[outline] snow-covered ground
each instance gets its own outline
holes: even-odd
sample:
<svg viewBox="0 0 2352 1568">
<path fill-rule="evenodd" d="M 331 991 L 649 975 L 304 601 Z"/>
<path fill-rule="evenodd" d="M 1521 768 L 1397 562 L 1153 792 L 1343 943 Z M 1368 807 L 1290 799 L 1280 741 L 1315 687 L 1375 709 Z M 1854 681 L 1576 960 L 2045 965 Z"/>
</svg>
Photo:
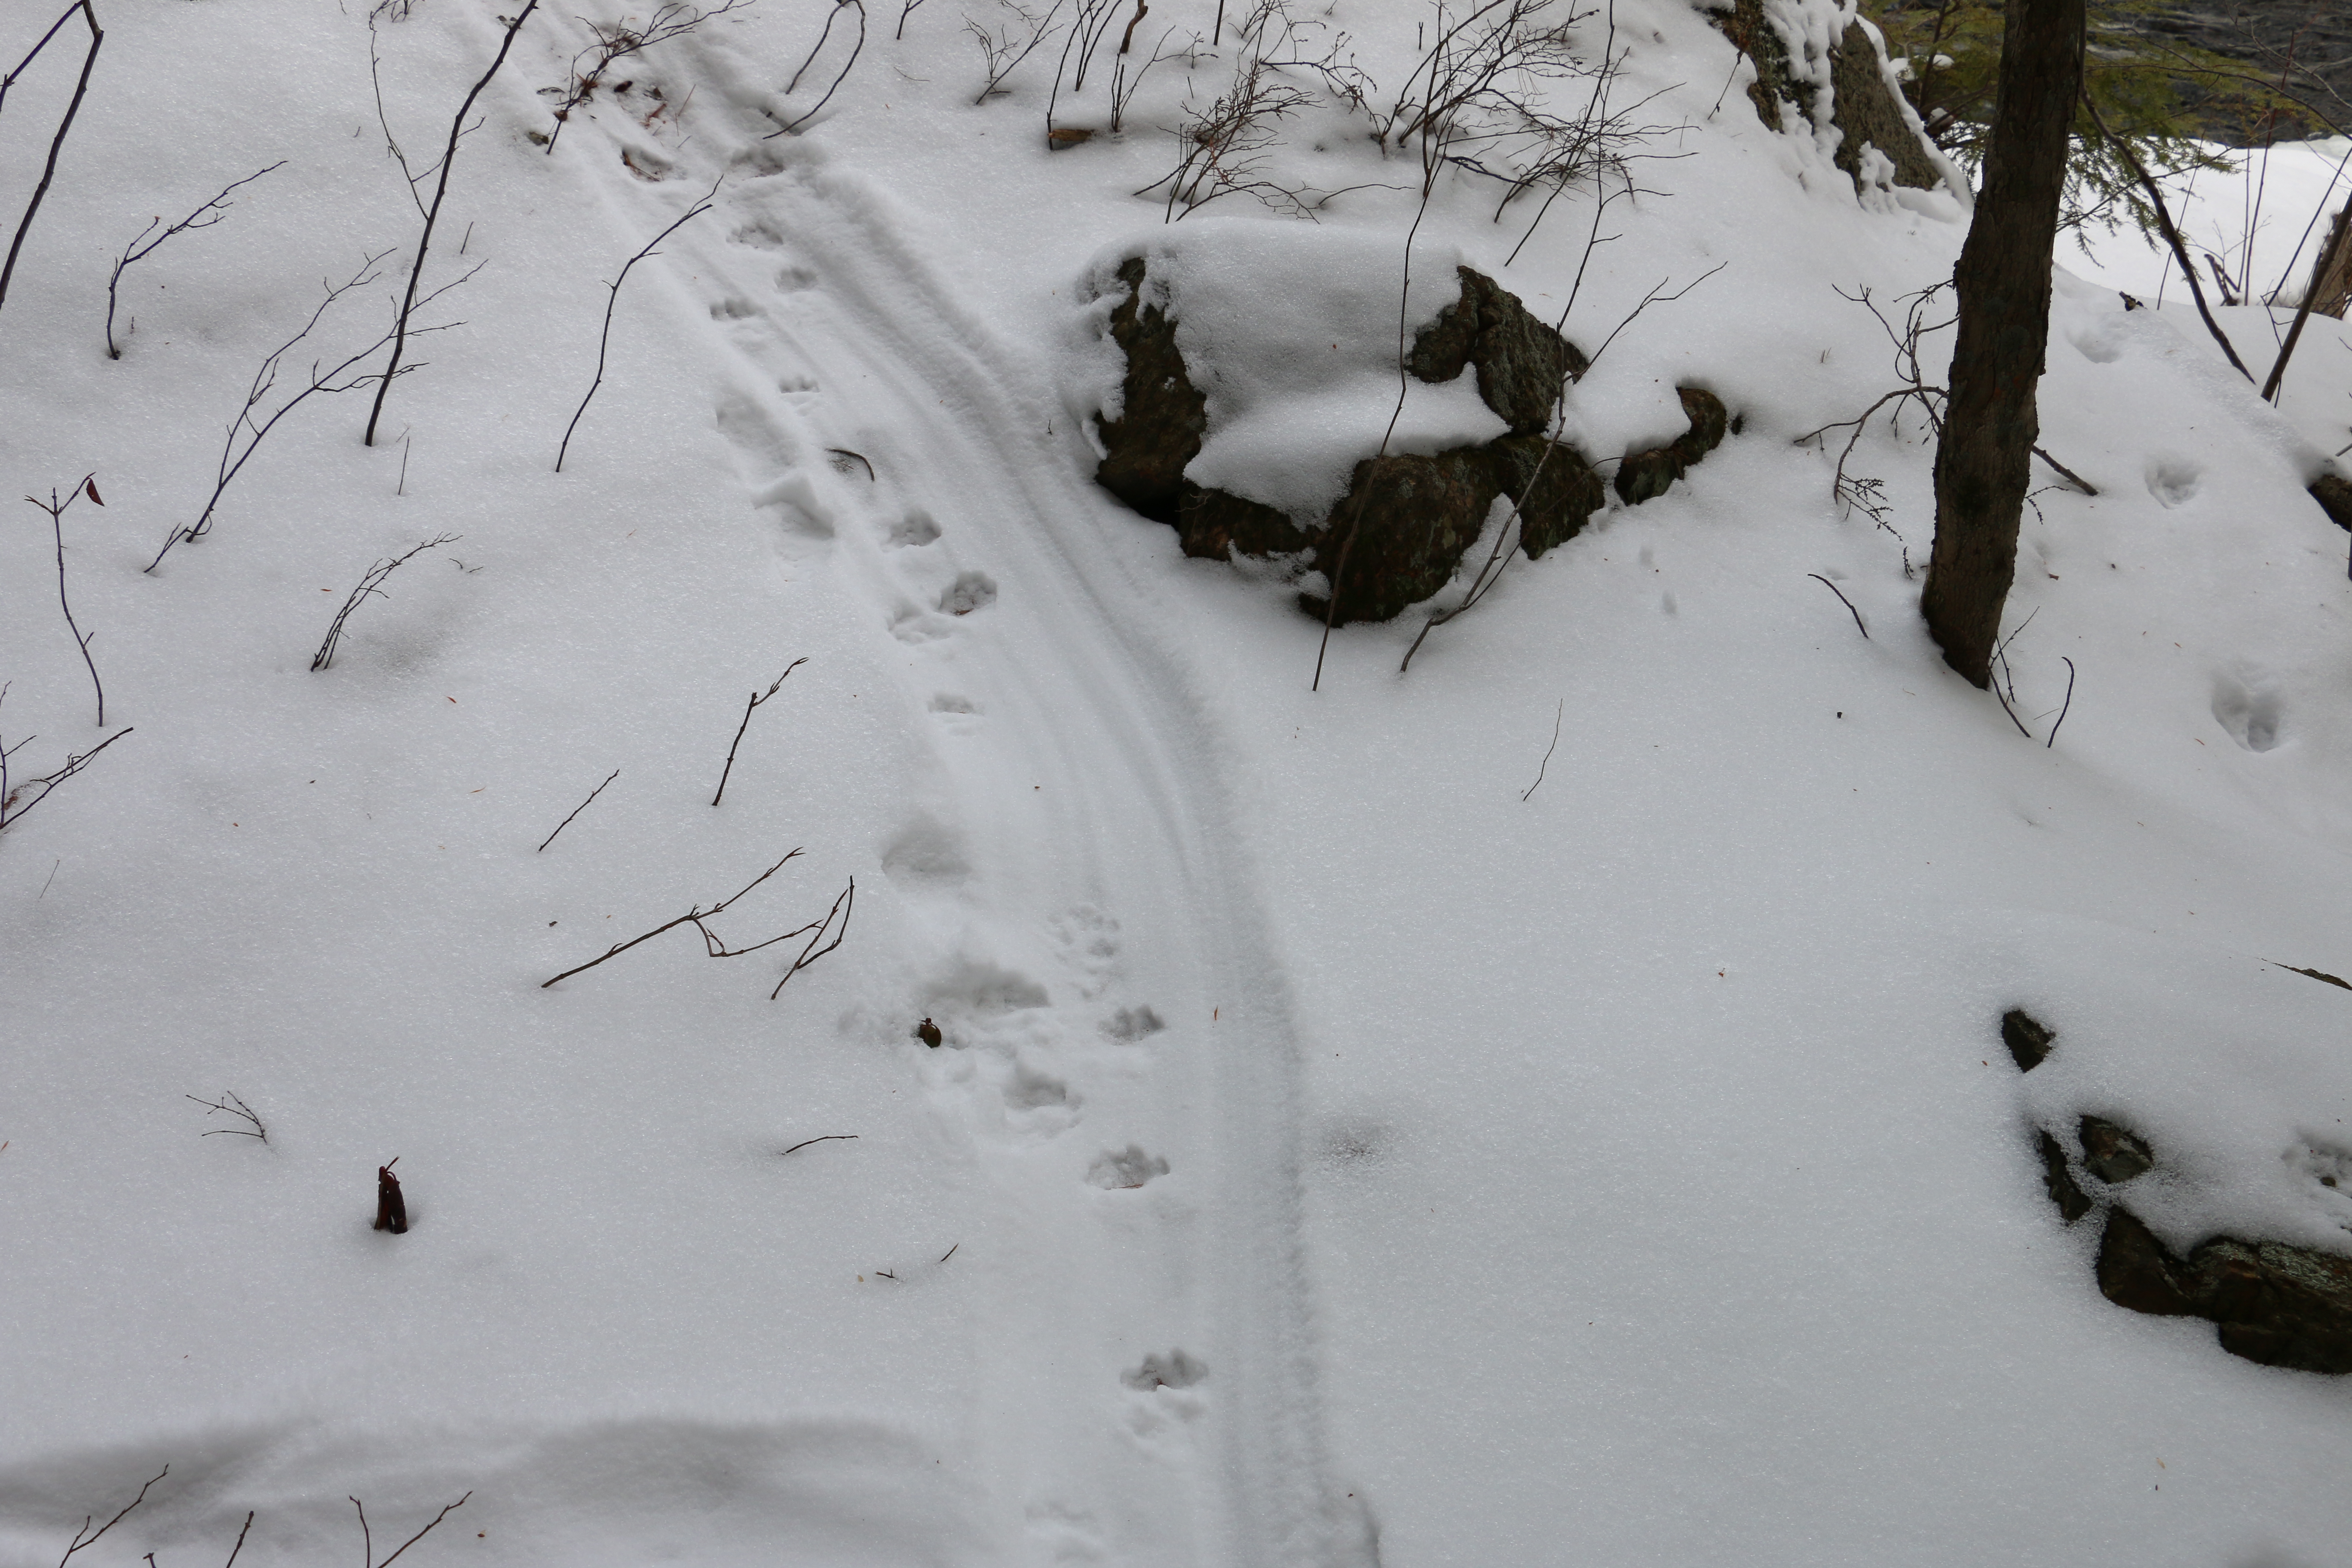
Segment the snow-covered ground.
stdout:
<svg viewBox="0 0 2352 1568">
<path fill-rule="evenodd" d="M 17 782 L 131 731 L 0 838 L 0 1564 L 44 1563 L 170 1470 L 80 1564 L 210 1562 L 268 1564 L 341 1560 L 372 1525 L 375 1563 L 462 1494 L 409 1563 L 2333 1563 L 2352 1537 L 2352 1387 L 2223 1354 L 2210 1325 L 2114 1308 L 2042 1189 L 2033 1131 L 2113 1115 L 2156 1146 L 2133 1206 L 2176 1247 L 2218 1231 L 2346 1249 L 2352 996 L 2279 965 L 2352 974 L 2352 603 L 2345 539 L 2304 492 L 2352 433 L 2352 333 L 2315 320 L 2273 413 L 2200 330 L 2127 244 L 2063 262 L 2042 396 L 2042 446 L 2099 489 L 2037 494 L 2008 617 L 2018 721 L 1945 669 L 1915 612 L 1932 513 L 1923 432 L 1873 422 L 1848 470 L 1883 482 L 1888 526 L 1832 503 L 1831 451 L 1795 440 L 1900 384 L 1870 311 L 1948 275 L 1968 216 L 1951 193 L 1856 193 L 1822 142 L 1762 126 L 1730 45 L 1682 0 L 1622 0 L 1574 34 L 1643 104 L 1638 195 L 1595 215 L 1588 183 L 1543 216 L 1449 169 L 1419 230 L 1524 298 L 1591 352 L 1654 286 L 1703 283 L 1640 314 L 1568 396 L 1567 433 L 1602 458 L 1675 436 L 1677 384 L 1715 390 L 1743 425 L 1665 498 L 1609 511 L 1399 663 L 1424 615 L 1322 635 L 1273 574 L 1196 560 L 1093 484 L 1103 262 L 1159 241 L 1181 109 L 1225 90 L 1235 41 L 1156 66 L 1112 135 L 1102 68 L 1055 115 L 1097 136 L 1046 150 L 1056 34 L 991 97 L 967 23 L 1018 26 L 994 0 L 875 9 L 840 91 L 798 131 L 856 37 L 848 8 L 793 93 L 829 6 L 761 0 L 629 60 L 543 149 L 584 24 L 567 8 L 530 16 L 459 147 L 425 283 L 448 283 L 367 447 L 368 388 L 310 397 L 269 431 L 199 540 L 154 554 L 200 513 L 254 368 L 370 256 L 378 271 L 289 357 L 265 409 L 384 330 L 421 225 L 378 122 L 364 0 L 103 0 L 106 45 L 0 314 L 0 456 L 18 493 L 98 485 L 63 515 L 68 595 L 105 688 L 105 722 L 62 615 L 49 517 L 24 505 L 0 540 L 0 731 Z M 1285 123 L 1270 168 L 1337 195 L 1312 226 L 1232 195 L 1188 222 L 1262 225 L 1316 290 L 1261 302 L 1286 329 L 1405 257 L 1420 171 L 1328 100 Z M 505 31 L 484 0 L 413 0 L 376 21 L 384 121 L 422 171 Z M 1346 45 L 1391 100 L 1433 16 L 1401 0 L 1341 0 L 1297 22 L 1304 53 Z M 823 918 L 856 879 L 846 939 L 770 996 L 803 940 L 713 963 L 688 925 L 546 988 L 611 946 L 724 898 L 803 849 L 709 927 L 736 948 Z M 29 196 L 83 47 L 71 25 L 5 100 L 6 204 Z M 106 276 L 138 227 L 280 159 L 226 214 L 123 273 L 121 359 L 104 353 Z M 618 294 L 604 382 L 554 472 L 618 268 L 708 194 Z M 331 668 L 311 657 L 367 567 L 445 533 L 353 611 Z M 2058 1030 L 2049 1065 L 2021 1079 L 1997 1033 L 2013 1005 Z M 374 1170 L 397 1155 L 413 1229 L 374 1233 Z M 1162 0 L 1137 31 L 1210 29 L 1210 0 Z M 267 1142 L 217 1132 L 224 1089 L 263 1119 Z M 1236 469 L 1281 477 L 1279 429 L 1262 426 Z M 0 18 L 13 63 L 53 15 Z"/>
</svg>

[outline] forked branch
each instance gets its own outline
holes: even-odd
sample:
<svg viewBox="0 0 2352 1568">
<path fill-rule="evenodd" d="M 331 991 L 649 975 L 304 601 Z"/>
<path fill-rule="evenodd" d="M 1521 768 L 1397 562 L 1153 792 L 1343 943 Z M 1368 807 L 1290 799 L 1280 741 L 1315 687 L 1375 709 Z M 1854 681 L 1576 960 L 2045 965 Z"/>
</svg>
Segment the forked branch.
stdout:
<svg viewBox="0 0 2352 1568">
<path fill-rule="evenodd" d="M 735 893 L 706 909 L 697 904 L 687 912 L 626 942 L 616 943 L 597 958 L 560 973 L 541 984 L 547 989 L 562 980 L 596 966 L 636 946 L 681 925 L 692 925 L 704 939 L 708 957 L 729 958 L 748 954 L 813 931 L 821 937 L 833 916 L 742 949 L 730 949 L 703 922 L 727 910 L 734 903 L 761 885 L 787 863 L 805 852 L 797 847 Z M 814 960 L 805 954 L 794 965 L 795 970 Z"/>
</svg>

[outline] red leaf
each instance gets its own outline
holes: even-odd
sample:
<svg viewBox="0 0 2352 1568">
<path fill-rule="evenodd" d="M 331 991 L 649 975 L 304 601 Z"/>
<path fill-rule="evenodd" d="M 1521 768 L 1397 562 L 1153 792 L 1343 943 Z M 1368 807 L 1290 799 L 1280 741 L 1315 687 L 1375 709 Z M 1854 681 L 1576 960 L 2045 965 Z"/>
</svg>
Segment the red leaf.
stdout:
<svg viewBox="0 0 2352 1568">
<path fill-rule="evenodd" d="M 95 486 L 93 476 L 85 480 L 85 490 L 90 500 L 96 504 L 101 507 L 105 505 Z"/>
</svg>

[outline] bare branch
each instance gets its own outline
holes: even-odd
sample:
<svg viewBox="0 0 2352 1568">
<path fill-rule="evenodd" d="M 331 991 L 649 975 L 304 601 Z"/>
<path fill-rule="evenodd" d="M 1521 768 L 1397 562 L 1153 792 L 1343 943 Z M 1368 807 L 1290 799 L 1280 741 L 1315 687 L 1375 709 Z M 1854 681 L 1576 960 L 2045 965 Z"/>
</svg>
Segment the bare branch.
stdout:
<svg viewBox="0 0 2352 1568">
<path fill-rule="evenodd" d="M 808 660 L 803 657 L 793 660 L 763 693 L 755 690 L 751 696 L 742 720 L 730 749 L 720 782 L 711 804 L 714 807 L 719 805 L 723 794 L 740 742 L 757 707 L 774 696 L 791 673 Z"/>
<path fill-rule="evenodd" d="M 690 220 L 710 209 L 715 194 L 724 177 L 723 170 L 708 193 L 626 261 L 608 288 L 608 300 L 601 332 L 596 372 L 591 385 L 570 421 L 561 443 L 555 471 L 561 473 L 571 437 L 601 384 L 605 369 L 610 331 L 620 289 L 632 268 L 640 261 L 656 253 L 654 247 Z"/>
<path fill-rule="evenodd" d="M 91 38 L 74 92 L 51 142 L 44 171 L 14 236 L 5 264 L 0 266 L 0 305 L 4 305 L 9 285 L 25 240 L 53 180 L 59 154 L 84 97 L 104 37 L 89 0 L 77 0 L 65 15 L 79 11 L 86 20 Z M 32 52 L 37 55 L 57 30 L 54 26 Z M 32 62 L 30 54 L 19 72 Z M 16 73 L 11 73 L 6 82 L 13 83 Z M 0 93 L 5 93 L 5 83 L 0 83 Z"/>
<path fill-rule="evenodd" d="M 774 1000 L 793 976 L 838 948 L 848 929 L 850 913 L 854 910 L 855 879 L 852 876 L 843 895 L 837 897 L 824 921 L 819 923 L 808 945 L 779 981 L 770 997 Z M 817 944 L 823 941 L 836 914 L 840 916 L 841 922 L 830 943 L 819 949 Z"/>
<path fill-rule="evenodd" d="M 231 1090 L 224 1089 L 222 1101 L 206 1101 L 194 1095 L 183 1096 L 194 1102 L 206 1107 L 209 1112 L 225 1112 L 250 1123 L 250 1129 L 232 1127 L 212 1129 L 199 1136 L 231 1135 L 249 1137 L 264 1142 L 268 1142 L 266 1128 L 257 1114 Z"/>
<path fill-rule="evenodd" d="M 168 1474 L 168 1463 L 157 1475 L 143 1485 L 136 1497 L 104 1525 L 92 1531 L 89 1529 L 94 1516 L 86 1516 L 85 1521 L 60 1560 L 59 1568 L 63 1568 L 73 1554 L 94 1543 L 142 1502 L 150 1489 Z"/>
<path fill-rule="evenodd" d="M 109 359 L 120 360 L 121 353 L 113 333 L 119 282 L 125 269 L 146 257 L 179 233 L 213 226 L 220 221 L 233 204 L 226 199 L 233 191 L 284 166 L 284 159 L 230 184 L 184 218 L 168 227 L 144 245 L 140 244 L 162 221 L 159 216 L 152 220 L 116 259 L 109 280 L 106 333 Z"/>
<path fill-rule="evenodd" d="M 620 770 L 616 768 L 604 781 L 596 787 L 585 800 L 562 820 L 542 843 L 534 853 L 543 851 L 570 822 L 587 807 L 618 774 Z"/>
<path fill-rule="evenodd" d="M 467 113 L 501 66 L 520 29 L 533 12 L 541 0 L 528 0 L 508 26 L 496 57 L 460 105 L 453 120 L 447 144 L 440 162 L 435 195 L 425 214 L 424 226 L 403 301 L 396 317 L 390 359 L 376 384 L 376 393 L 362 442 L 372 447 L 386 394 L 400 370 L 419 287 L 424 274 L 433 233 L 447 188 L 449 174 Z"/>
<path fill-rule="evenodd" d="M 702 923 L 704 920 L 725 911 L 730 905 L 760 886 L 788 862 L 804 853 L 797 847 L 734 894 L 706 910 L 696 904 L 688 912 L 626 942 L 614 944 L 596 959 L 562 973 L 541 984 L 547 989 L 562 980 L 596 966 L 623 952 L 681 925 L 693 924 L 703 936 L 710 957 L 740 956 L 726 949 Z M 802 934 L 798 931 L 785 935 Z"/>
<path fill-rule="evenodd" d="M 1832 592 L 1849 610 L 1858 628 L 1867 641 L 1871 637 L 1858 610 L 1837 585 L 1826 577 L 1819 574 L 1807 574 L 1814 580 L 1822 583 Z"/>
</svg>

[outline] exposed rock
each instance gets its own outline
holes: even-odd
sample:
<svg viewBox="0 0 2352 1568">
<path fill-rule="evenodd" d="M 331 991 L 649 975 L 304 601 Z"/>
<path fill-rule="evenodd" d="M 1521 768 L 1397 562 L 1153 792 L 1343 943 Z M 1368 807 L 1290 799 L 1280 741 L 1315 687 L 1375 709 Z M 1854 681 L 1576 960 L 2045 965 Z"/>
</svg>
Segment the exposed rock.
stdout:
<svg viewBox="0 0 2352 1568">
<path fill-rule="evenodd" d="M 1348 494 L 1334 507 L 1327 534 L 1328 552 L 1318 548 L 1318 562 L 1338 579 L 1336 625 L 1357 620 L 1384 620 L 1444 587 L 1465 552 L 1476 539 L 1498 492 L 1493 464 L 1482 447 L 1461 447 L 1430 457 L 1392 456 L 1359 463 Z M 1318 619 L 1331 614 L 1328 600 L 1302 595 L 1301 606 Z"/>
<path fill-rule="evenodd" d="M 1128 290 L 1108 319 L 1111 335 L 1127 357 L 1121 416 L 1097 421 L 1105 453 L 1097 479 L 1135 510 L 1176 527 L 1185 553 L 1204 558 L 1282 557 L 1339 579 L 1336 614 L 1328 598 L 1302 595 L 1302 609 L 1335 623 L 1386 619 L 1442 589 L 1483 530 L 1496 497 L 1508 497 L 1520 507 L 1520 546 L 1531 559 L 1575 535 L 1607 501 L 1602 479 L 1581 453 L 1546 437 L 1563 381 L 1587 367 L 1583 354 L 1489 278 L 1460 268 L 1461 294 L 1415 337 L 1406 367 L 1424 382 L 1447 382 L 1475 365 L 1481 397 L 1513 431 L 1488 443 L 1425 455 L 1395 455 L 1357 463 L 1349 489 L 1317 527 L 1276 508 L 1188 480 L 1182 476 L 1206 438 L 1205 395 L 1193 386 L 1176 339 L 1176 322 L 1161 307 L 1142 303 L 1146 263 L 1131 258 L 1116 273 Z M 1621 470 L 1618 492 L 1633 502 L 1656 496 L 1723 439 L 1729 422 L 1723 403 L 1709 393 L 1685 388 L 1680 395 L 1692 428 L 1670 446 L 1625 459 L 1642 481 L 1630 489 Z"/>
<path fill-rule="evenodd" d="M 1206 429 L 1205 396 L 1192 385 L 1175 337 L 1175 323 L 1160 306 L 1141 304 L 1145 262 L 1139 257 L 1124 262 L 1117 275 L 1129 288 L 1128 297 L 1111 312 L 1110 332 L 1127 360 L 1121 417 L 1097 423 L 1106 455 L 1097 468 L 1097 480 L 1136 510 L 1161 521 L 1174 521 L 1184 487 L 1183 469 L 1199 452 Z"/>
<path fill-rule="evenodd" d="M 1668 446 L 1623 458 L 1615 479 L 1616 493 L 1629 504 L 1636 504 L 1664 494 L 1685 472 L 1722 442 L 1729 424 L 1727 410 L 1717 395 L 1696 387 L 1676 389 L 1690 428 Z"/>
<path fill-rule="evenodd" d="M 2117 1124 L 2099 1117 L 2085 1115 L 2081 1119 L 2078 1133 L 2086 1168 L 2106 1184 L 2120 1184 L 2142 1175 L 2153 1167 L 2153 1154 L 2147 1142 Z"/>
<path fill-rule="evenodd" d="M 1830 55 L 1832 95 L 1831 121 L 1843 133 L 1832 161 L 1860 184 L 1861 150 L 1867 142 L 1894 163 L 1895 184 L 1934 189 L 1942 176 L 1907 121 L 1884 76 L 1884 55 L 1859 22 L 1852 22 Z M 1812 80 L 1793 69 L 1787 42 L 1765 16 L 1761 0 L 1738 0 L 1732 11 L 1715 13 L 1710 19 L 1752 63 L 1758 74 L 1748 93 L 1764 124 L 1776 131 L 1782 129 L 1781 103 L 1793 104 L 1808 122 L 1813 122 L 1817 89 Z"/>
<path fill-rule="evenodd" d="M 2060 1210 L 2064 1223 L 2070 1226 L 2089 1212 L 2095 1205 L 2073 1177 L 2063 1149 L 2046 1131 L 2038 1133 L 2038 1148 L 2044 1165 L 2045 1186 L 2051 1198 Z"/>
<path fill-rule="evenodd" d="M 2340 527 L 2352 531 L 2352 481 L 2330 473 L 2322 477 L 2310 487 L 2309 492 L 2328 518 Z"/>
<path fill-rule="evenodd" d="M 2184 1268 L 2141 1222 L 2120 1205 L 2111 1208 L 2095 1268 L 2099 1289 L 2110 1301 L 2136 1311 L 2154 1315 L 2198 1315 L 2197 1305 L 2182 1284 Z"/>
<path fill-rule="evenodd" d="M 1883 54 L 1858 20 L 1849 24 L 1839 46 L 1832 51 L 1832 121 L 1843 134 L 1832 161 L 1861 184 L 1861 153 L 1865 143 L 1874 147 L 1895 165 L 1895 184 L 1930 190 L 1941 183 L 1941 174 L 1927 153 L 1919 137 L 1905 120 L 1895 92 L 1885 82 Z"/>
<path fill-rule="evenodd" d="M 1591 516 L 1606 504 L 1603 479 L 1574 448 L 1535 436 L 1514 436 L 1496 440 L 1486 448 L 1495 466 L 1495 479 L 1499 491 L 1512 497 L 1520 509 L 1521 548 L 1531 560 L 1579 533 Z"/>
<path fill-rule="evenodd" d="M 2054 1034 L 2020 1009 L 2012 1009 L 2004 1015 L 2001 1023 L 2001 1036 L 2021 1070 L 2029 1072 L 2042 1064 L 2049 1056 L 2054 1041 Z"/>
<path fill-rule="evenodd" d="M 1496 282 L 1467 267 L 1458 267 L 1462 295 L 1415 337 L 1406 367 L 1423 383 L 1441 384 L 1454 380 L 1467 365 L 1475 364 L 1481 399 L 1519 436 L 1538 434 L 1549 426 L 1563 379 L 1581 376 L 1588 364 L 1582 353 Z"/>
<path fill-rule="evenodd" d="M 2097 1262 L 2098 1286 L 2110 1300 L 2135 1310 L 2158 1315 L 2195 1315 L 2215 1321 L 2222 1349 L 2263 1364 L 2331 1373 L 2352 1373 L 2352 1258 L 2268 1241 L 2253 1243 L 2221 1237 L 2200 1244 L 2185 1262 L 2174 1257 L 2137 1217 L 2119 1205 L 2111 1209 Z"/>
</svg>

